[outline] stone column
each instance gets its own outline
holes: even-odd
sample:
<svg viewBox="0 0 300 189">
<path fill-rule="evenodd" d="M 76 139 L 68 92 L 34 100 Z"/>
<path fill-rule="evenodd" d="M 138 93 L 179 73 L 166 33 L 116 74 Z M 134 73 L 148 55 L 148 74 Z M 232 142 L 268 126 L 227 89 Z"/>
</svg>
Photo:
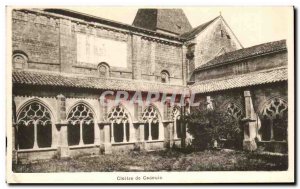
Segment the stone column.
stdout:
<svg viewBox="0 0 300 189">
<path fill-rule="evenodd" d="M 185 97 L 184 101 L 184 105 L 181 108 L 181 118 L 182 118 L 180 123 L 181 125 L 181 148 L 185 148 L 186 146 L 186 138 L 187 132 L 186 134 L 187 130 L 187 124 L 185 119 L 186 119 L 185 117 L 186 115 L 189 111 L 188 103 L 187 103 L 189 99 L 187 98 L 189 97 Z"/>
<path fill-rule="evenodd" d="M 152 134 L 151 132 L 152 128 L 151 130 L 152 124 L 151 126 L 152 121 L 149 121 L 148 126 L 148 133 L 149 131 L 148 141 L 152 141 Z"/>
<path fill-rule="evenodd" d="M 57 113 L 58 111 L 57 120 L 57 125 L 59 129 L 59 142 L 57 150 L 60 158 L 64 158 L 69 157 L 69 153 L 68 138 L 67 128 L 68 124 L 66 118 L 66 111 L 65 102 L 66 98 L 61 94 L 57 96 L 57 106 L 58 108 Z"/>
<path fill-rule="evenodd" d="M 84 145 L 83 138 L 83 121 L 80 121 L 79 128 L 80 126 L 80 137 L 79 146 L 83 146 Z"/>
<path fill-rule="evenodd" d="M 34 125 L 34 140 L 33 149 L 38 149 L 37 138 L 37 123 L 35 120 Z"/>
<path fill-rule="evenodd" d="M 110 127 L 111 133 L 111 137 L 110 135 L 111 139 L 111 143 L 114 143 L 115 142 L 114 137 L 114 126 L 113 122 L 111 122 Z"/>
<path fill-rule="evenodd" d="M 127 142 L 126 128 L 126 124 L 127 123 L 123 122 L 123 143 Z"/>
<path fill-rule="evenodd" d="M 137 101 L 135 102 L 134 103 L 134 116 L 133 120 L 135 123 L 138 135 L 138 137 L 137 139 L 135 134 L 134 142 L 135 141 L 137 141 L 136 145 L 142 150 L 146 149 L 145 148 L 144 127 L 144 123 L 143 125 L 140 121 L 142 112 L 142 103 L 140 103 Z"/>
<path fill-rule="evenodd" d="M 136 142 L 137 141 L 136 136 L 136 132 L 135 125 L 133 123 L 129 123 L 129 142 Z"/>
<path fill-rule="evenodd" d="M 17 153 L 18 147 L 17 148 L 16 150 L 16 146 L 18 146 L 18 142 L 17 139 L 19 137 L 15 136 L 18 134 L 17 129 L 17 121 L 16 112 L 15 97 L 16 96 L 12 95 L 12 160 L 15 164 L 17 161 Z"/>
<path fill-rule="evenodd" d="M 101 133 L 100 128 L 100 124 L 94 123 L 94 144 L 98 146 L 101 144 L 100 137 L 100 131 Z"/>
<path fill-rule="evenodd" d="M 173 130 L 174 125 L 171 118 L 171 100 L 168 96 L 164 105 L 164 122 L 164 126 L 166 133 L 164 135 L 164 139 L 165 147 L 167 148 L 172 147 L 174 143 L 174 139 Z"/>
<path fill-rule="evenodd" d="M 252 102 L 250 91 L 244 91 L 245 105 L 245 117 L 246 118 L 242 119 L 244 130 L 244 131 L 243 149 L 251 151 L 256 150 L 257 146 L 256 141 L 255 143 L 256 131 L 256 118 L 255 113 Z"/>
<path fill-rule="evenodd" d="M 174 122 L 169 122 L 169 129 L 168 127 L 169 133 L 168 133 L 170 140 L 169 138 L 170 142 L 170 146 L 171 148 L 175 145 L 174 138 L 175 138 L 174 133 Z"/>
<path fill-rule="evenodd" d="M 104 125 L 105 119 L 107 116 L 107 100 L 103 97 L 102 99 L 101 96 L 98 100 L 99 108 L 99 117 L 98 124 L 95 124 L 95 142 L 96 146 L 98 143 L 100 146 L 100 152 L 103 152 L 105 147 L 104 146 L 105 141 L 104 136 Z M 101 134 L 101 138 L 100 136 Z"/>
<path fill-rule="evenodd" d="M 110 139 L 111 141 L 110 132 L 110 126 L 109 124 L 105 124 L 103 127 L 104 133 L 104 153 L 107 154 L 111 154 L 112 152 L 112 145 Z"/>
<path fill-rule="evenodd" d="M 173 122 L 173 137 L 174 139 L 178 139 L 177 134 L 178 130 L 177 132 L 177 125 L 178 127 L 177 123 L 177 119 L 178 118 L 174 117 Z"/>
<path fill-rule="evenodd" d="M 15 124 L 13 119 L 12 130 L 12 161 L 13 163 L 17 163 L 18 160 L 16 159 L 18 159 L 16 146 L 17 142 L 17 137 L 16 135 L 17 131 L 17 127 L 16 122 Z"/>
<path fill-rule="evenodd" d="M 140 124 L 139 127 L 139 145 L 141 150 L 145 150 L 146 148 L 145 136 L 144 133 L 145 133 L 144 128 L 145 130 L 144 124 Z"/>
<path fill-rule="evenodd" d="M 144 142 L 145 140 L 145 129 L 144 131 L 145 127 L 144 124 L 140 124 L 139 127 L 139 142 Z"/>
<path fill-rule="evenodd" d="M 134 110 L 133 123 L 131 123 L 129 127 L 130 135 L 129 141 L 132 142 L 136 142 L 140 140 L 137 138 L 137 134 L 141 131 L 139 131 L 139 117 L 141 113 L 142 109 L 142 106 L 138 103 L 140 102 L 134 102 L 133 107 L 134 105 Z"/>
<path fill-rule="evenodd" d="M 270 123 L 270 141 L 274 141 L 274 132 L 273 119 L 268 120 L 270 121 L 269 125 Z"/>
</svg>

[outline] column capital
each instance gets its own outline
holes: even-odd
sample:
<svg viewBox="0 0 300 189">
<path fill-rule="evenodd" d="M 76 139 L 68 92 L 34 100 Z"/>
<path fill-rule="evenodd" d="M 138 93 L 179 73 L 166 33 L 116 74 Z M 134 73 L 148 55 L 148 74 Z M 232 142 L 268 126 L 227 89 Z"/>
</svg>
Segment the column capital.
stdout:
<svg viewBox="0 0 300 189">
<path fill-rule="evenodd" d="M 64 126 L 68 126 L 68 122 L 65 120 L 63 120 L 63 121 L 55 123 L 55 125 L 60 126 L 58 127 Z"/>
<path fill-rule="evenodd" d="M 245 91 L 244 92 L 244 97 L 250 97 L 251 95 L 249 90 Z"/>
<path fill-rule="evenodd" d="M 66 97 L 62 94 L 58 94 L 57 97 L 57 99 L 62 99 Z"/>
<path fill-rule="evenodd" d="M 107 101 L 106 97 L 101 95 L 98 99 L 99 100 L 105 101 L 106 102 Z"/>
</svg>

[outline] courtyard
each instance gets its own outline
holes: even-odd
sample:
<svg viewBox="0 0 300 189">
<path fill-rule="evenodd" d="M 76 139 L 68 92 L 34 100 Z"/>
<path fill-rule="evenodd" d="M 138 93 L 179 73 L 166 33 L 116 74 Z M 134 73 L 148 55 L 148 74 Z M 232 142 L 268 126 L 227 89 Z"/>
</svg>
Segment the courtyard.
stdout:
<svg viewBox="0 0 300 189">
<path fill-rule="evenodd" d="M 130 171 L 209 171 L 278 171 L 287 170 L 288 166 L 288 156 L 280 154 L 264 153 L 226 150 L 210 150 L 195 152 L 181 152 L 177 150 L 162 150 L 164 151 L 141 152 L 134 151 L 121 153 L 92 156 L 83 154 L 79 156 L 68 159 L 58 159 L 54 158 L 47 160 L 41 160 L 28 163 L 19 163 L 13 165 L 13 172 L 26 172 L 28 173 L 35 172 L 45 173 L 43 172 L 108 172 L 119 171 L 123 172 Z"/>
</svg>

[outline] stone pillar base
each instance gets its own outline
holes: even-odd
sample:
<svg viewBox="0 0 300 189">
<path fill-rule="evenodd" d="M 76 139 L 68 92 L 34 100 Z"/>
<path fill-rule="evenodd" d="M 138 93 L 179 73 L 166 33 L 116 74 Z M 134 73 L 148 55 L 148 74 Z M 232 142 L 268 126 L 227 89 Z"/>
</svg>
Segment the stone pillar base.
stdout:
<svg viewBox="0 0 300 189">
<path fill-rule="evenodd" d="M 100 154 L 104 154 L 105 152 L 105 145 L 104 144 L 100 144 L 99 146 L 99 150 Z"/>
<path fill-rule="evenodd" d="M 172 144 L 170 140 L 165 140 L 164 143 L 164 148 L 170 149 L 169 148 L 171 147 L 171 143 Z"/>
<path fill-rule="evenodd" d="M 143 151 L 144 150 L 144 146 L 143 142 L 136 142 L 135 141 L 133 150 L 136 151 Z"/>
<path fill-rule="evenodd" d="M 69 147 L 68 146 L 66 147 L 58 147 L 57 149 L 59 159 L 60 158 L 68 158 L 69 156 Z"/>
<path fill-rule="evenodd" d="M 247 151 L 253 151 L 257 149 L 257 145 L 255 141 L 256 140 L 244 140 L 243 143 L 243 149 Z"/>
<path fill-rule="evenodd" d="M 146 151 L 147 149 L 147 147 L 146 142 L 139 142 L 140 150 L 142 151 Z"/>
<path fill-rule="evenodd" d="M 104 146 L 104 154 L 112 154 L 112 144 L 110 143 L 105 143 Z"/>
</svg>

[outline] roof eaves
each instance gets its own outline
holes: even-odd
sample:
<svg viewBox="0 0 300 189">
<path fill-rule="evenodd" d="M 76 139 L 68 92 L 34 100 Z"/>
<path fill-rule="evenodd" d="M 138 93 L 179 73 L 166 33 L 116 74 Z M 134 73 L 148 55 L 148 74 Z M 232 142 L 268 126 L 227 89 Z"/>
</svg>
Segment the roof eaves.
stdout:
<svg viewBox="0 0 300 189">
<path fill-rule="evenodd" d="M 245 74 L 236 75 L 228 77 L 224 77 L 220 78 L 207 80 L 199 82 L 197 82 L 192 85 L 188 86 L 193 93 L 197 93 L 204 94 L 214 92 L 216 92 L 241 88 L 254 86 L 266 84 L 279 82 L 286 81 L 288 80 L 287 76 L 283 78 L 278 78 L 277 76 L 275 80 L 272 80 L 268 81 L 266 80 L 262 80 L 258 82 L 251 83 L 246 85 L 239 85 L 227 87 L 223 86 L 223 89 L 222 87 L 215 89 L 213 87 L 209 87 L 209 89 L 205 90 L 201 90 L 200 91 L 199 86 L 204 85 L 208 85 L 214 83 L 219 83 L 223 81 L 227 81 L 232 79 L 245 77 L 249 76 L 253 76 L 253 74 L 264 74 L 280 71 L 282 72 L 287 71 L 287 66 L 281 66 L 283 67 L 274 68 L 266 70 L 256 71 L 258 72 L 252 72 Z"/>
<path fill-rule="evenodd" d="M 151 91 L 158 92 L 164 92 L 168 93 L 173 91 L 173 86 L 178 93 L 181 93 L 186 87 L 182 85 L 165 84 L 161 83 L 145 81 L 138 81 L 127 79 L 122 79 L 112 78 L 106 79 L 97 77 L 85 76 L 81 74 L 71 74 L 55 72 L 41 71 L 43 72 L 31 71 L 26 71 L 22 70 L 20 71 L 13 71 L 13 83 L 16 84 L 28 85 L 43 86 L 69 87 L 72 88 L 82 88 L 102 90 L 119 90 L 132 91 L 136 91 L 136 86 L 140 85 L 147 86 L 142 88 L 141 92 L 147 92 Z M 84 79 L 89 82 L 84 85 L 76 80 Z M 107 85 L 107 81 L 113 81 L 112 84 Z M 103 85 L 98 85 L 100 81 Z"/>
</svg>

